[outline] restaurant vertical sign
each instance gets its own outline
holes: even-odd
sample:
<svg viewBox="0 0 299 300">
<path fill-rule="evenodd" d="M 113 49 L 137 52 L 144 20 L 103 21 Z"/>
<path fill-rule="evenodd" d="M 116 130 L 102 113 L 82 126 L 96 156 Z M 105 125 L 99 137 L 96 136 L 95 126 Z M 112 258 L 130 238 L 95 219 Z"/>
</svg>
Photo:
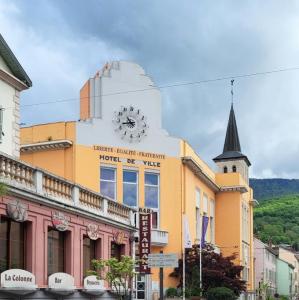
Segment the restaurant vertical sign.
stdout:
<svg viewBox="0 0 299 300">
<path fill-rule="evenodd" d="M 150 274 L 150 269 L 148 266 L 148 255 L 150 254 L 151 240 L 151 211 L 150 209 L 140 208 L 139 211 L 139 248 L 140 264 L 140 268 L 139 272 L 145 274 Z"/>
</svg>

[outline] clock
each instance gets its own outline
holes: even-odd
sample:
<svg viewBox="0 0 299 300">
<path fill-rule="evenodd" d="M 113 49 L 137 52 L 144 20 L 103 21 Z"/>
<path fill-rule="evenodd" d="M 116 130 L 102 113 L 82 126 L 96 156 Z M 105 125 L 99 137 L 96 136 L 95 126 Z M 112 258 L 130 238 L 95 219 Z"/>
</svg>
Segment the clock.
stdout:
<svg viewBox="0 0 299 300">
<path fill-rule="evenodd" d="M 114 127 L 115 132 L 119 134 L 121 138 L 129 142 L 140 142 L 147 134 L 148 127 L 146 118 L 141 111 L 141 110 L 132 106 L 127 106 L 129 107 L 122 106 L 119 110 L 115 112 L 112 120 Z"/>
</svg>

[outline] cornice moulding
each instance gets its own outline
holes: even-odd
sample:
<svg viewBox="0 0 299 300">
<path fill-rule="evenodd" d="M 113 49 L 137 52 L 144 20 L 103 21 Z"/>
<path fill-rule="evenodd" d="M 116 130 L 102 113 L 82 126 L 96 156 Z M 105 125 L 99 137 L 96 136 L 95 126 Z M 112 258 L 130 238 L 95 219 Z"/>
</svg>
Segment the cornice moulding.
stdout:
<svg viewBox="0 0 299 300">
<path fill-rule="evenodd" d="M 58 140 L 54 141 L 50 141 L 37 143 L 28 144 L 24 144 L 20 146 L 20 151 L 23 153 L 30 152 L 34 152 L 50 150 L 59 150 L 71 147 L 72 146 L 72 142 L 69 140 Z"/>
</svg>

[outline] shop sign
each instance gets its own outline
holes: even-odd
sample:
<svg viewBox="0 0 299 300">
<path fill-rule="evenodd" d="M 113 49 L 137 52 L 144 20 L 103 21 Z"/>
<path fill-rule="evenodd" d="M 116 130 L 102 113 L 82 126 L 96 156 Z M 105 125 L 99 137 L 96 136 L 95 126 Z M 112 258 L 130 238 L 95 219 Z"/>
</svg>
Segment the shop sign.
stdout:
<svg viewBox="0 0 299 300">
<path fill-rule="evenodd" d="M 31 273 L 25 270 L 19 269 L 11 269 L 1 273 L 1 288 L 16 288 L 20 289 L 25 288 L 23 289 L 28 289 L 32 288 L 33 289 L 37 287 L 35 283 L 35 276 Z"/>
<path fill-rule="evenodd" d="M 116 244 L 120 245 L 123 244 L 124 239 L 125 235 L 125 233 L 121 231 L 117 231 L 113 232 L 113 240 Z"/>
<path fill-rule="evenodd" d="M 23 222 L 27 220 L 28 216 L 27 210 L 27 206 L 24 204 L 19 200 L 13 200 L 7 204 L 7 213 L 9 217 L 15 221 L 19 222 Z"/>
<path fill-rule="evenodd" d="M 60 212 L 53 212 L 52 215 L 52 221 L 53 225 L 57 230 L 62 231 L 66 231 L 68 228 L 69 223 L 64 214 Z"/>
<path fill-rule="evenodd" d="M 87 233 L 88 237 L 92 240 L 96 240 L 98 239 L 100 235 L 99 233 L 99 229 L 98 225 L 94 224 L 88 224 L 87 227 Z"/>
<path fill-rule="evenodd" d="M 89 290 L 101 290 L 105 289 L 104 284 L 104 280 L 101 280 L 96 277 L 98 276 L 96 276 L 92 275 L 94 276 L 89 276 L 85 277 L 84 282 L 84 289 Z"/>
<path fill-rule="evenodd" d="M 178 257 L 176 253 L 166 254 L 159 253 L 157 254 L 149 254 L 148 260 L 148 264 L 150 268 L 154 267 L 163 268 L 167 267 L 172 268 L 177 268 L 178 266 Z"/>
<path fill-rule="evenodd" d="M 151 214 L 149 213 L 140 213 L 139 216 L 139 248 L 140 264 L 140 268 L 139 272 L 141 273 L 148 274 L 150 273 L 150 269 L 148 265 L 148 255 L 150 254 L 151 240 Z"/>
<path fill-rule="evenodd" d="M 64 290 L 75 289 L 74 282 L 74 277 L 66 273 L 58 272 L 60 273 L 55 273 L 49 276 L 48 281 L 48 287 L 51 289 Z"/>
</svg>

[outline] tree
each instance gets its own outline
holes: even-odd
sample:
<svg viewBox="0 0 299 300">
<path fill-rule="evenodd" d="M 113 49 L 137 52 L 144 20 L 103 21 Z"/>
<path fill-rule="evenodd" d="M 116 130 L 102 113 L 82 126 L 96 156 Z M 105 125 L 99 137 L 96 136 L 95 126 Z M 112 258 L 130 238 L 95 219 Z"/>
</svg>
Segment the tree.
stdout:
<svg viewBox="0 0 299 300">
<path fill-rule="evenodd" d="M 129 298 L 129 295 L 131 287 L 132 279 L 135 273 L 134 271 L 135 267 L 135 261 L 129 256 L 122 256 L 120 261 L 115 258 L 111 258 L 107 260 L 92 260 L 92 264 L 95 270 L 88 271 L 88 274 L 97 276 L 100 278 L 105 278 L 109 283 L 112 289 L 117 295 L 119 299 L 125 299 Z M 103 274 L 105 266 L 108 268 L 104 277 Z"/>
<path fill-rule="evenodd" d="M 0 182 L 0 196 L 2 196 L 6 194 L 7 192 L 7 186 L 3 183 Z"/>
<path fill-rule="evenodd" d="M 209 289 L 219 287 L 225 287 L 233 291 L 236 296 L 240 296 L 241 292 L 246 290 L 246 282 L 241 279 L 241 272 L 244 267 L 233 264 L 233 260 L 237 257 L 233 255 L 225 258 L 222 254 L 217 254 L 211 246 L 208 246 L 202 250 L 202 281 L 203 293 L 206 294 Z M 193 245 L 191 249 L 186 249 L 185 261 L 186 283 L 186 289 L 190 290 L 194 287 L 198 287 L 200 283 L 199 276 L 199 270 L 200 252 L 199 245 Z M 179 287 L 182 287 L 183 264 L 182 259 L 179 262 L 179 267 L 175 269 L 171 276 L 180 278 L 180 282 Z"/>
</svg>

